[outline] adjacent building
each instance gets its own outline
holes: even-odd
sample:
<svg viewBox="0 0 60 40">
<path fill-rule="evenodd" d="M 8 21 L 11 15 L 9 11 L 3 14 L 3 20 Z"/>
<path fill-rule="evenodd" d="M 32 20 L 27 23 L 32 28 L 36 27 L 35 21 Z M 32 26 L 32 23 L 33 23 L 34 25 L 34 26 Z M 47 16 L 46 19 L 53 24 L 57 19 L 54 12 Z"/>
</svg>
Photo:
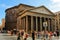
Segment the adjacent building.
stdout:
<svg viewBox="0 0 60 40">
<path fill-rule="evenodd" d="M 2 22 L 0 25 L 0 30 L 4 30 L 3 29 L 5 26 L 5 19 L 3 17 Z"/>
<path fill-rule="evenodd" d="M 60 30 L 60 11 L 59 11 L 55 13 L 56 15 L 56 19 L 55 17 L 56 21 L 56 25 L 59 30 Z"/>
</svg>

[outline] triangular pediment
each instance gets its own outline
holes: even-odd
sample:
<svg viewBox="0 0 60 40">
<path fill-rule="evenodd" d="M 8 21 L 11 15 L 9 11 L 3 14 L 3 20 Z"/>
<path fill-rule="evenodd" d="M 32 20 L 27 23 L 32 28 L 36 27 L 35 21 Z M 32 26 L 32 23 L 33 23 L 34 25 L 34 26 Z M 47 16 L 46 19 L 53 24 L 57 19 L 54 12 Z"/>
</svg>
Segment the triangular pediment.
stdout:
<svg viewBox="0 0 60 40">
<path fill-rule="evenodd" d="M 32 9 L 29 11 L 40 13 L 52 15 L 54 15 L 54 13 L 53 13 L 44 6 L 41 6 L 34 9 Z"/>
</svg>

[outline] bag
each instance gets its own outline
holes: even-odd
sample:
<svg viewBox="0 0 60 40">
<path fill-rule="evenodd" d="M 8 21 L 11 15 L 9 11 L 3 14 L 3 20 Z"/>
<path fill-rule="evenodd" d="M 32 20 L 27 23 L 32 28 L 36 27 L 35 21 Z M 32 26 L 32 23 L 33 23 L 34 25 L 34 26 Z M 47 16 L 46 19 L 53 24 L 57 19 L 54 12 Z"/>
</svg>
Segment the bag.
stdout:
<svg viewBox="0 0 60 40">
<path fill-rule="evenodd" d="M 26 38 L 28 38 L 28 34 L 26 34 Z"/>
</svg>

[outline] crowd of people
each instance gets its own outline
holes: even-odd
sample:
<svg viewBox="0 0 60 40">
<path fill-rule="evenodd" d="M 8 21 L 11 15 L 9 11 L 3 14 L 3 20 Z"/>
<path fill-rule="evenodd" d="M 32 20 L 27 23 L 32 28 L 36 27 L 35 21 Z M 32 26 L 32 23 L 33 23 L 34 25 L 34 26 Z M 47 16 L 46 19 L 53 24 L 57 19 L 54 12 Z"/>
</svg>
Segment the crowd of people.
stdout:
<svg viewBox="0 0 60 40">
<path fill-rule="evenodd" d="M 20 37 L 21 38 L 22 36 L 23 40 L 27 40 L 27 39 L 30 35 L 31 33 L 31 36 L 32 40 L 35 40 L 35 38 L 48 39 L 46 38 L 51 39 L 53 37 L 51 36 L 58 38 L 59 38 L 59 32 L 57 31 L 52 32 L 50 31 L 45 31 L 37 32 L 33 31 L 29 34 L 23 31 L 19 32 L 20 36 L 18 34 L 18 39 Z"/>
<path fill-rule="evenodd" d="M 37 31 L 39 32 L 33 31 L 29 34 L 23 30 L 20 30 L 22 31 L 18 31 L 17 34 L 15 30 L 14 33 L 15 31 L 14 35 L 15 34 L 18 36 L 17 39 L 18 40 L 27 40 L 28 37 L 30 37 L 33 39 L 31 40 L 35 40 L 36 38 L 41 39 L 45 39 L 43 40 L 47 39 L 51 39 L 53 37 L 59 38 L 59 31 L 57 30 L 53 32 L 49 31 L 43 31 L 45 30 L 41 31 Z M 11 31 L 11 36 L 13 34 Z M 21 38 L 22 38 L 23 39 L 21 39 Z"/>
</svg>

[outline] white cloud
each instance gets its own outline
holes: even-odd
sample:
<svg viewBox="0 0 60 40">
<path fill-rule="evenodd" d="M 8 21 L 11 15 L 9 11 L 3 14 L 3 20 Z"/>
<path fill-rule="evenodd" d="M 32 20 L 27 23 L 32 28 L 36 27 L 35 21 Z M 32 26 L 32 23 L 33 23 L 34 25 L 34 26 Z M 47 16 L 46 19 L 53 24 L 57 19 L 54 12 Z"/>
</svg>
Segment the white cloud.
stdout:
<svg viewBox="0 0 60 40">
<path fill-rule="evenodd" d="M 50 5 L 50 7 L 51 11 L 55 12 L 60 11 L 60 5 L 58 4 L 56 5 Z"/>
<path fill-rule="evenodd" d="M 60 2 L 60 0 L 50 0 L 55 3 Z"/>
<path fill-rule="evenodd" d="M 51 5 L 49 5 L 49 6 L 53 12 L 55 12 L 60 11 L 60 0 L 49 0 L 51 1 Z"/>
</svg>

